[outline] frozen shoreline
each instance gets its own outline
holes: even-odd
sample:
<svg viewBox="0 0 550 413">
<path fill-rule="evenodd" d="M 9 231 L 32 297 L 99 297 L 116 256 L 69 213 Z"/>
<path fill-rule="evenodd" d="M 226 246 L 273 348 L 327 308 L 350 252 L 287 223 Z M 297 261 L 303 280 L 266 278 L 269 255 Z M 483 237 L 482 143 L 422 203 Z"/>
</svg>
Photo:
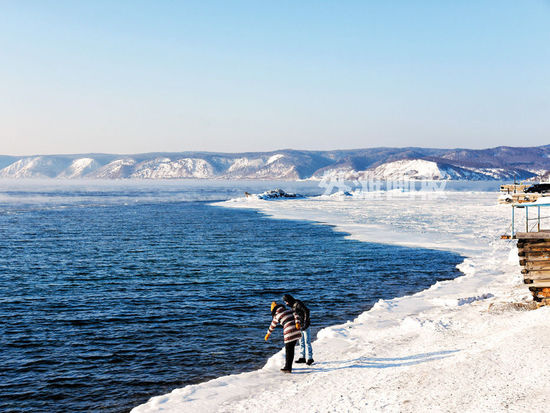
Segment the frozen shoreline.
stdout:
<svg viewBox="0 0 550 413">
<path fill-rule="evenodd" d="M 528 290 L 522 285 L 516 251 L 497 237 L 506 230 L 509 209 L 496 204 L 496 193 L 447 192 L 444 199 L 410 199 L 404 196 L 390 199 L 313 199 L 278 201 L 240 199 L 219 203 L 225 207 L 253 208 L 276 218 L 309 220 L 328 224 L 358 240 L 448 250 L 461 253 L 468 258 L 458 267 L 465 275 L 451 281 L 440 282 L 428 289 L 414 295 L 381 301 L 353 321 L 321 330 L 313 344 L 317 363 L 309 368 L 296 367 L 294 375 L 282 377 L 279 371 L 282 353 L 273 356 L 261 370 L 229 376 L 175 390 L 170 394 L 154 397 L 147 403 L 135 408 L 133 412 L 172 411 L 257 411 L 286 408 L 290 400 L 294 408 L 306 411 L 422 411 L 429 409 L 440 411 L 522 411 L 535 404 L 544 402 L 549 389 L 542 348 L 550 348 L 550 334 L 544 332 L 549 311 L 546 307 L 535 311 L 516 311 L 508 304 L 530 300 Z"/>
</svg>

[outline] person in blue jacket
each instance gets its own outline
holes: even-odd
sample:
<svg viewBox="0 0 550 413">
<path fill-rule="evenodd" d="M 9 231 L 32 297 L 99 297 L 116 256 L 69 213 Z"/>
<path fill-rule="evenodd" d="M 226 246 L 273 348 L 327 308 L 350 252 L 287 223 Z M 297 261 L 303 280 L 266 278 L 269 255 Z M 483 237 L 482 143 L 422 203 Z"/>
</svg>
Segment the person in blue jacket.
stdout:
<svg viewBox="0 0 550 413">
<path fill-rule="evenodd" d="M 300 330 L 302 334 L 300 342 L 301 357 L 295 363 L 307 363 L 308 366 L 314 363 L 311 343 L 310 330 L 310 312 L 306 305 L 301 301 L 296 299 L 290 294 L 283 294 L 283 301 L 292 309 L 296 323 L 296 327 Z M 307 351 L 307 361 L 306 358 L 306 349 Z"/>
</svg>

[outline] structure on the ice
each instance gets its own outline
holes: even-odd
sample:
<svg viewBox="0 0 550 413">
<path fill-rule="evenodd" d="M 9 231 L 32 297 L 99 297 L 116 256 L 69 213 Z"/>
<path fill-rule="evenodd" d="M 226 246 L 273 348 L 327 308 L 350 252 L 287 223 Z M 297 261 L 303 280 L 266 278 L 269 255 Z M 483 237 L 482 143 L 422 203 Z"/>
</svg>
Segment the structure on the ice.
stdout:
<svg viewBox="0 0 550 413">
<path fill-rule="evenodd" d="M 518 203 L 528 203 L 537 201 L 539 198 L 550 194 L 550 183 L 526 184 L 509 184 L 501 185 L 500 190 L 499 203 L 507 204 Z"/>
<path fill-rule="evenodd" d="M 512 205 L 512 214 L 511 235 L 509 238 L 517 240 L 518 253 L 524 281 L 528 286 L 533 295 L 534 300 L 542 303 L 550 305 L 550 226 L 545 229 L 543 227 L 550 224 L 550 197 L 540 198 L 535 202 L 516 204 Z M 516 222 L 517 210 L 523 209 L 525 212 L 523 232 L 517 231 Z M 547 216 L 542 215 L 543 211 L 547 211 Z"/>
</svg>

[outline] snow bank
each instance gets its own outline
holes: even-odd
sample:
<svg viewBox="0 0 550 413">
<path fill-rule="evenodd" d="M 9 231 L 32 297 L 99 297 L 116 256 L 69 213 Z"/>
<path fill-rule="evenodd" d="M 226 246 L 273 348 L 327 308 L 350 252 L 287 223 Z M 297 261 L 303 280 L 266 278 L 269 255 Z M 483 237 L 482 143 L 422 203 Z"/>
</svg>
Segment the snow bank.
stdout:
<svg viewBox="0 0 550 413">
<path fill-rule="evenodd" d="M 359 240 L 456 251 L 468 257 L 458 267 L 465 275 L 451 281 L 438 282 L 430 288 L 411 296 L 379 301 L 375 306 L 352 321 L 321 330 L 313 344 L 316 362 L 312 367 L 296 367 L 293 375 L 281 375 L 282 353 L 273 356 L 261 370 L 219 378 L 205 383 L 185 387 L 163 396 L 153 397 L 148 403 L 134 408 L 132 412 L 242 412 L 287 410 L 290 402 L 294 411 L 373 411 L 396 412 L 431 411 L 524 411 L 545 402 L 550 388 L 544 349 L 550 347 L 550 336 L 546 328 L 550 308 L 522 311 L 508 303 L 529 301 L 530 294 L 522 284 L 516 251 L 513 244 L 498 237 L 508 225 L 509 207 L 497 205 L 495 193 L 449 193 L 444 200 L 395 198 L 389 199 L 305 199 L 276 203 L 254 199 L 241 199 L 220 203 L 225 207 L 254 208 L 276 218 L 305 219 L 334 225 L 336 230 L 349 233 L 349 237 Z"/>
</svg>

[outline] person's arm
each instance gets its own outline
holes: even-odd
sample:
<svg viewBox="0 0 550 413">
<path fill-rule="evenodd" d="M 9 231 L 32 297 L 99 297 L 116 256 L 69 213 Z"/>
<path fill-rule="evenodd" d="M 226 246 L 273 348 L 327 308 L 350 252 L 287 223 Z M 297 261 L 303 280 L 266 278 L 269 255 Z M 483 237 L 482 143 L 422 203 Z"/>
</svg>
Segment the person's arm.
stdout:
<svg viewBox="0 0 550 413">
<path fill-rule="evenodd" d="M 299 311 L 303 314 L 302 321 L 302 322 L 304 326 L 308 326 L 309 322 L 310 314 L 309 310 L 305 305 L 304 303 L 300 301 L 298 304 Z"/>
<path fill-rule="evenodd" d="M 310 310 L 305 305 L 304 307 L 304 325 L 309 325 L 310 323 Z"/>
<path fill-rule="evenodd" d="M 266 342 L 269 338 L 271 334 L 277 325 L 278 323 L 278 318 L 277 313 L 273 318 L 270 325 L 268 329 L 268 331 L 264 339 L 265 339 Z"/>
<path fill-rule="evenodd" d="M 293 308 L 293 314 L 294 316 L 296 329 L 300 330 L 301 328 L 301 322 L 300 318 L 298 314 L 298 311 L 295 311 Z"/>
</svg>

